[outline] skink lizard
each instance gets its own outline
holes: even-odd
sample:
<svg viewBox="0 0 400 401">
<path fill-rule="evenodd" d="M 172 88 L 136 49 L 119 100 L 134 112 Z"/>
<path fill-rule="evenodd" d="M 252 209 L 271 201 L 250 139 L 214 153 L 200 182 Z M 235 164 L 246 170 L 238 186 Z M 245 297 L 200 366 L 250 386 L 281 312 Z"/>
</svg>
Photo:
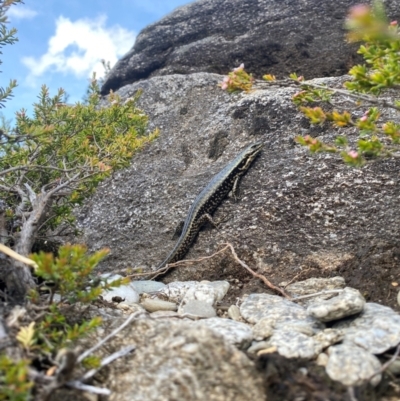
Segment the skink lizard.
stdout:
<svg viewBox="0 0 400 401">
<path fill-rule="evenodd" d="M 186 254 L 199 231 L 202 225 L 207 221 L 212 221 L 211 215 L 216 209 L 225 197 L 232 191 L 235 198 L 238 192 L 238 184 L 240 179 L 247 171 L 256 157 L 261 151 L 263 144 L 262 142 L 255 142 L 242 151 L 236 158 L 229 163 L 217 174 L 212 179 L 197 197 L 190 208 L 182 229 L 180 237 L 175 246 L 167 258 L 155 270 L 159 270 L 168 264 L 173 263 L 181 259 Z"/>
</svg>

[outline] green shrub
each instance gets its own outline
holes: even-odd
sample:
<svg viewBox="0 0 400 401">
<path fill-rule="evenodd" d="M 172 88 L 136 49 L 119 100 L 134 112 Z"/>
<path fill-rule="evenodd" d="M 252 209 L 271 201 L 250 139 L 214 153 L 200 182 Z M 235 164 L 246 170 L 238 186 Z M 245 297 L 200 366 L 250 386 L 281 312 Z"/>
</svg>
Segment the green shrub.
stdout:
<svg viewBox="0 0 400 401">
<path fill-rule="evenodd" d="M 289 86 L 302 88 L 293 97 L 294 102 L 309 120 L 311 124 L 318 125 L 329 123 L 338 128 L 349 127 L 354 127 L 358 129 L 360 137 L 353 147 L 345 136 L 338 136 L 334 144 L 327 144 L 308 135 L 295 137 L 298 143 L 308 147 L 311 152 L 325 152 L 340 153 L 345 163 L 358 167 L 363 166 L 368 158 L 393 156 L 399 149 L 400 137 L 400 124 L 391 120 L 387 121 L 382 118 L 382 109 L 389 108 L 400 111 L 400 100 L 388 101 L 379 97 L 384 92 L 389 89 L 398 89 L 400 84 L 400 40 L 399 29 L 397 21 L 388 22 L 381 2 L 375 2 L 372 7 L 365 5 L 358 5 L 351 8 L 346 22 L 346 27 L 349 31 L 347 38 L 350 42 L 359 41 L 363 42 L 358 51 L 363 57 L 366 64 L 354 66 L 349 72 L 353 79 L 345 84 L 345 89 L 337 89 L 305 81 L 303 77 L 299 77 L 295 74 L 290 74 L 290 79 L 278 81 L 273 75 L 264 75 L 264 80 L 273 85 Z M 221 87 L 231 92 L 242 90 L 250 91 L 253 83 L 252 77 L 241 68 L 240 75 L 232 73 L 221 83 Z M 358 107 L 364 107 L 364 113 L 360 118 L 353 117 L 350 112 L 342 109 L 344 99 Z M 325 111 L 321 104 L 328 103 L 333 107 L 333 111 Z"/>
</svg>

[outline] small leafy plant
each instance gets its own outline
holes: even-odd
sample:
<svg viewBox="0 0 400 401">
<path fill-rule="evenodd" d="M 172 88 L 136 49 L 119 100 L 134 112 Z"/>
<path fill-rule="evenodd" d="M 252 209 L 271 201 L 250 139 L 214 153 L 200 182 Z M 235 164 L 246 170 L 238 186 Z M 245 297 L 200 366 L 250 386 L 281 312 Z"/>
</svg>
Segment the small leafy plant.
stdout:
<svg viewBox="0 0 400 401">
<path fill-rule="evenodd" d="M 87 320 L 77 318 L 86 307 L 98 299 L 102 291 L 128 283 L 130 279 L 121 279 L 110 282 L 94 274 L 94 269 L 100 261 L 104 259 L 109 251 L 105 249 L 89 255 L 84 245 L 65 245 L 60 248 L 57 258 L 52 254 L 43 252 L 32 255 L 32 259 L 38 264 L 36 275 L 43 280 L 43 284 L 30 291 L 29 298 L 33 305 L 47 305 L 48 312 L 37 320 L 33 336 L 31 336 L 30 344 L 40 345 L 40 352 L 53 352 L 58 349 L 71 346 L 75 341 L 87 334 L 100 325 L 101 319 L 97 317 Z M 44 299 L 42 293 L 46 294 Z M 71 323 L 72 319 L 76 321 Z"/>
<path fill-rule="evenodd" d="M 400 140 L 400 123 L 395 120 L 384 120 L 384 109 L 400 110 L 400 100 L 389 101 L 380 97 L 388 89 L 398 89 L 400 84 L 400 35 L 397 21 L 388 22 L 382 3 L 377 1 L 372 7 L 365 5 L 358 5 L 351 8 L 345 25 L 348 30 L 347 39 L 351 42 L 363 42 L 358 51 L 363 57 L 366 64 L 353 66 L 349 72 L 353 79 L 344 84 L 344 89 L 331 88 L 306 81 L 295 74 L 291 74 L 289 79 L 278 81 L 272 74 L 262 76 L 269 84 L 301 88 L 293 97 L 293 101 L 312 124 L 317 125 L 328 123 L 338 128 L 353 127 L 359 131 L 359 139 L 353 145 L 345 135 L 338 136 L 333 144 L 327 144 L 308 135 L 295 137 L 298 143 L 309 148 L 311 152 L 324 152 L 339 153 L 346 164 L 357 167 L 364 165 L 370 158 L 397 156 Z M 250 75 L 241 67 L 240 77 L 232 73 L 220 84 L 221 88 L 231 92 L 242 90 L 251 91 L 253 83 Z M 344 109 L 348 103 L 358 108 L 365 107 L 361 118 Z M 328 102 L 333 110 L 327 111 L 320 105 Z M 242 81 L 246 82 L 246 87 L 242 86 Z"/>
<path fill-rule="evenodd" d="M 100 317 L 86 318 L 85 312 L 91 304 L 97 300 L 104 289 L 108 289 L 127 283 L 130 279 L 120 279 L 109 282 L 95 274 L 94 270 L 97 265 L 107 254 L 109 250 L 102 250 L 88 255 L 86 247 L 79 245 L 66 245 L 60 247 L 58 256 L 42 252 L 31 256 L 37 265 L 36 275 L 44 282 L 36 288 L 30 291 L 27 306 L 29 323 L 25 323 L 14 337 L 24 358 L 14 361 L 4 355 L 0 357 L 0 400 L 10 400 L 17 401 L 28 400 L 32 388 L 36 385 L 35 378 L 29 372 L 33 370 L 40 372 L 47 369 L 61 349 L 73 349 L 79 341 L 99 327 L 102 321 Z M 95 355 L 81 361 L 84 367 L 98 367 L 99 361 Z M 53 365 L 50 372 L 56 372 L 57 366 Z M 46 365 L 41 366 L 43 360 L 48 361 Z M 31 365 L 35 362 L 35 368 Z"/>
<path fill-rule="evenodd" d="M 28 374 L 30 361 L 25 359 L 15 362 L 5 355 L 0 355 L 0 401 L 27 401 L 30 396 L 31 390 L 34 384 L 32 380 L 30 380 Z"/>
</svg>

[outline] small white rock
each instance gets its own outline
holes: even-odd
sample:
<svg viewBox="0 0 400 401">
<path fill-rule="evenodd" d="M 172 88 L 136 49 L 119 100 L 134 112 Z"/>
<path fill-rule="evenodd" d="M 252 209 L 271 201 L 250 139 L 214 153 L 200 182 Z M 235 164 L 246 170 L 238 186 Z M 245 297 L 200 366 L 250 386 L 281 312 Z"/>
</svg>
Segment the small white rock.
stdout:
<svg viewBox="0 0 400 401">
<path fill-rule="evenodd" d="M 241 316 L 239 307 L 238 307 L 235 305 L 231 305 L 228 309 L 227 313 L 230 318 L 235 321 L 241 321 Z"/>
<path fill-rule="evenodd" d="M 157 298 L 156 299 L 146 298 L 142 300 L 141 304 L 146 311 L 150 312 L 161 311 L 175 311 L 177 310 L 177 306 L 175 303 L 161 300 Z"/>
</svg>

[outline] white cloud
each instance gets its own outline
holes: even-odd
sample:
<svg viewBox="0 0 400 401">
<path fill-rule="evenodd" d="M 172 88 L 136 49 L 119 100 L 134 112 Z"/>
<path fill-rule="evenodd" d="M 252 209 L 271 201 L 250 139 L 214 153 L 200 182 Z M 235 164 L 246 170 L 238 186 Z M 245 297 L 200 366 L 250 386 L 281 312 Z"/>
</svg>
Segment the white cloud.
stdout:
<svg viewBox="0 0 400 401">
<path fill-rule="evenodd" d="M 30 57 L 25 57 L 21 60 L 30 70 L 30 79 L 41 76 L 48 72 L 55 72 L 70 73 L 79 78 L 88 77 L 94 72 L 100 77 L 104 76 L 104 69 L 101 63 L 102 59 L 110 62 L 111 66 L 115 64 L 118 58 L 125 54 L 133 45 L 135 38 L 135 33 L 127 30 L 117 25 L 110 27 L 105 27 L 106 19 L 104 15 L 94 20 L 86 19 L 80 19 L 74 22 L 67 18 L 60 16 L 56 21 L 56 33 L 49 39 L 47 52 L 38 58 Z"/>
<path fill-rule="evenodd" d="M 9 8 L 6 14 L 10 19 L 30 19 L 35 17 L 38 13 L 30 8 L 19 5 L 14 5 Z"/>
</svg>

